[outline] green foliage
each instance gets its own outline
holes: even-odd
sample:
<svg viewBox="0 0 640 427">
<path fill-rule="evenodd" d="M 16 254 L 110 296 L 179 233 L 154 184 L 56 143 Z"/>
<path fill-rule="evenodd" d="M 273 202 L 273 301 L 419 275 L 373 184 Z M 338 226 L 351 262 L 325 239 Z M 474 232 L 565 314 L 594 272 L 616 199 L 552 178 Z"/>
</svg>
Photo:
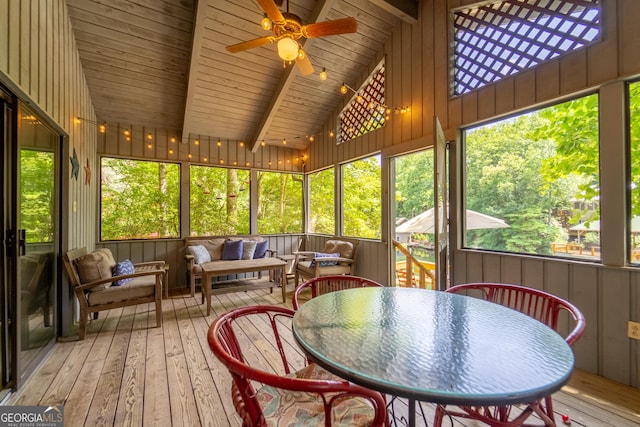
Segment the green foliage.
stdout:
<svg viewBox="0 0 640 427">
<path fill-rule="evenodd" d="M 302 232 L 302 210 L 303 206 L 302 189 L 302 175 L 298 174 L 270 172 L 260 172 L 258 174 L 258 234 L 275 234 L 298 233 Z"/>
<path fill-rule="evenodd" d="M 55 226 L 54 222 L 55 196 L 54 181 L 55 183 L 54 153 L 50 152 L 22 149 L 20 153 L 20 228 L 25 230 L 27 243 L 40 243 L 53 241 Z"/>
<path fill-rule="evenodd" d="M 109 158 L 104 157 L 102 161 L 101 204 L 101 240 L 119 240 L 139 238 L 147 238 L 180 237 L 179 201 L 180 197 L 180 181 L 179 164 Z"/>
<path fill-rule="evenodd" d="M 418 152 L 398 157 L 395 162 L 396 215 L 398 217 L 412 218 L 433 206 L 434 194 L 434 190 L 433 183 L 434 179 L 433 150 L 425 150 Z"/>
<path fill-rule="evenodd" d="M 491 230 L 468 230 L 466 242 L 467 246 L 521 253 L 550 254 L 550 243 L 566 240 L 566 233 L 555 214 L 562 210 L 571 210 L 574 200 L 588 201 L 598 199 L 599 193 L 598 118 L 597 97 L 592 95 L 472 130 L 466 133 L 466 156 L 465 195 L 467 208 L 506 220 L 511 228 Z M 580 213 L 576 211 L 573 221 L 577 223 Z"/>
<path fill-rule="evenodd" d="M 248 234 L 250 230 L 250 172 L 246 170 L 205 166 L 190 166 L 190 235 L 195 236 Z"/>
<path fill-rule="evenodd" d="M 334 177 L 335 173 L 333 168 L 329 168 L 315 173 L 309 174 L 309 232 L 325 234 L 335 234 L 335 205 L 334 201 L 335 197 Z"/>
<path fill-rule="evenodd" d="M 629 84 L 629 106 L 630 128 L 630 146 L 631 154 L 630 158 L 631 182 L 631 206 L 632 216 L 640 216 L 640 82 Z"/>
<path fill-rule="evenodd" d="M 344 235 L 368 238 L 381 238 L 381 177 L 380 156 L 378 155 L 345 164 L 343 168 L 343 205 Z"/>
</svg>

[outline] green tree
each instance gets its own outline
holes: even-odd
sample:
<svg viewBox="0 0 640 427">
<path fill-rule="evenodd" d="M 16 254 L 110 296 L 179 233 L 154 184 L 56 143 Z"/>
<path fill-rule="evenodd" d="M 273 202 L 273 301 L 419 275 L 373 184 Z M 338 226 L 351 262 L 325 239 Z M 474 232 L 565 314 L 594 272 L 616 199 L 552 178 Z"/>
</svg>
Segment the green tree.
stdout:
<svg viewBox="0 0 640 427">
<path fill-rule="evenodd" d="M 190 168 L 190 235 L 195 236 L 248 234 L 250 230 L 250 198 L 249 184 L 250 178 L 249 171 L 236 169 L 206 166 L 192 166 Z"/>
<path fill-rule="evenodd" d="M 597 200 L 599 195 L 599 174 L 598 119 L 597 96 L 591 95 L 476 129 L 467 133 L 466 168 L 466 199 L 468 208 L 505 219 L 511 225 L 510 229 L 467 231 L 467 242 L 471 246 L 514 252 L 544 254 L 550 253 L 550 242 L 566 240 L 566 231 L 561 226 L 562 218 L 558 216 L 558 212 L 571 210 L 575 201 Z M 575 211 L 572 221 L 576 222 L 583 217 L 584 212 Z"/>
<path fill-rule="evenodd" d="M 412 218 L 433 206 L 434 195 L 433 176 L 434 172 L 433 157 L 433 150 L 425 150 L 419 152 L 401 156 L 396 159 L 395 166 L 396 217 Z"/>
<path fill-rule="evenodd" d="M 302 191 L 302 175 L 298 174 L 261 171 L 258 174 L 258 233 L 263 234 L 275 234 L 302 233 L 302 210 L 303 206 Z"/>
<path fill-rule="evenodd" d="M 54 153 L 23 148 L 20 152 L 20 228 L 25 229 L 27 243 L 35 243 L 52 242 L 55 228 L 53 211 L 54 207 L 54 170 Z"/>
<path fill-rule="evenodd" d="M 631 193 L 631 211 L 633 217 L 640 216 L 640 82 L 636 82 L 629 84 L 629 106 L 630 140 L 630 147 Z"/>
<path fill-rule="evenodd" d="M 309 174 L 309 231 L 313 233 L 331 234 L 335 234 L 335 190 L 334 183 L 335 175 L 333 167 L 324 170 Z"/>
<path fill-rule="evenodd" d="M 380 156 L 378 155 L 345 164 L 343 168 L 343 203 L 344 235 L 368 238 L 381 238 L 381 177 Z"/>
<path fill-rule="evenodd" d="M 178 237 L 180 233 L 179 202 L 180 192 L 179 165 L 167 163 L 110 158 L 104 157 L 102 161 L 101 204 L 101 240 L 117 240 L 138 238 L 171 237 Z"/>
</svg>

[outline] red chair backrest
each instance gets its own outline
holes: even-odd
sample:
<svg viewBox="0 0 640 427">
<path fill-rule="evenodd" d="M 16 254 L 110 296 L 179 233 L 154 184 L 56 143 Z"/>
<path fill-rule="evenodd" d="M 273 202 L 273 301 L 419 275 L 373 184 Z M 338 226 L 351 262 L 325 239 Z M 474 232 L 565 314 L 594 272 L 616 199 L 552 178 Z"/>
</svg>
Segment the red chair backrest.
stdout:
<svg viewBox="0 0 640 427">
<path fill-rule="evenodd" d="M 361 277 L 348 275 L 333 275 L 329 276 L 322 276 L 308 280 L 297 287 L 294 293 L 292 300 L 293 309 L 298 310 L 300 303 L 299 298 L 299 294 L 307 288 L 311 288 L 311 298 L 327 293 L 340 290 L 365 287 L 383 287 L 384 285 L 369 279 Z"/>
<path fill-rule="evenodd" d="M 483 299 L 517 310 L 542 322 L 560 334 L 560 313 L 564 311 L 573 319 L 573 328 L 569 325 L 569 332 L 565 335 L 565 340 L 570 346 L 579 339 L 583 332 L 586 325 L 585 318 L 578 308 L 569 302 L 554 295 L 546 292 L 531 288 L 517 285 L 497 283 L 470 283 L 452 286 L 445 292 L 466 294 L 472 296 L 478 296 Z"/>
</svg>

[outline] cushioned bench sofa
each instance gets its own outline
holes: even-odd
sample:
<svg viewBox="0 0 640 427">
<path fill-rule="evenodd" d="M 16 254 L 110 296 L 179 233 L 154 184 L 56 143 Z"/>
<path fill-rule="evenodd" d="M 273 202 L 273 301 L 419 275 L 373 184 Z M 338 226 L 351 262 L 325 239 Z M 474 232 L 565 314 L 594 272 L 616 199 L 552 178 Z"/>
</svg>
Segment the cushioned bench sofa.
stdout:
<svg viewBox="0 0 640 427">
<path fill-rule="evenodd" d="M 185 255 L 188 281 L 192 297 L 195 293 L 196 281 L 202 281 L 202 266 L 206 264 L 211 266 L 222 261 L 231 261 L 241 269 L 244 264 L 248 272 L 255 271 L 256 264 L 263 264 L 265 261 L 255 262 L 264 258 L 275 257 L 276 251 L 268 250 L 268 241 L 259 236 L 233 236 L 229 237 L 217 236 L 216 237 L 190 238 L 185 239 Z M 229 287 L 229 291 L 234 291 L 233 287 Z M 262 277 L 260 272 L 258 277 Z"/>
</svg>

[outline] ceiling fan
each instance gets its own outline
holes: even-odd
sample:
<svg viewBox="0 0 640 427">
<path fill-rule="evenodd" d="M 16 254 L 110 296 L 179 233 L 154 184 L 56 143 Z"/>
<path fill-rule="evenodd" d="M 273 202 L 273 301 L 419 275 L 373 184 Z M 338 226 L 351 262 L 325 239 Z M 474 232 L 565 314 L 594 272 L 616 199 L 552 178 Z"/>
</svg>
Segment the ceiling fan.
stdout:
<svg viewBox="0 0 640 427">
<path fill-rule="evenodd" d="M 229 52 L 234 53 L 277 42 L 278 46 L 278 55 L 285 61 L 291 62 L 295 61 L 303 75 L 308 75 L 314 72 L 313 67 L 302 47 L 298 41 L 301 37 L 310 38 L 351 33 L 357 32 L 357 23 L 353 17 L 315 23 L 304 25 L 299 17 L 288 12 L 288 0 L 287 1 L 287 12 L 281 12 L 274 0 L 256 0 L 266 15 L 262 22 L 262 28 L 273 31 L 273 35 L 262 37 L 225 47 Z"/>
</svg>

